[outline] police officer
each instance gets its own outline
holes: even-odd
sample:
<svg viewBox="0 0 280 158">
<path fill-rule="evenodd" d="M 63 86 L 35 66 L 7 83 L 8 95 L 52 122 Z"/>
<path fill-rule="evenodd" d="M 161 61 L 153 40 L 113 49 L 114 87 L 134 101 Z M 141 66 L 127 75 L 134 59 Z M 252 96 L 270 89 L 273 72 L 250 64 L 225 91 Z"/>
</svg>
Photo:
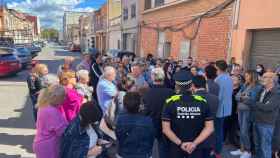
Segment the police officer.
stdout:
<svg viewBox="0 0 280 158">
<path fill-rule="evenodd" d="M 203 158 L 203 151 L 200 146 L 212 133 L 214 131 L 213 120 L 209 107 L 206 101 L 202 96 L 196 95 L 191 94 L 192 79 L 192 75 L 187 71 L 181 70 L 175 74 L 174 78 L 176 82 L 176 86 L 175 87 L 177 94 L 173 96 L 166 100 L 166 104 L 163 111 L 162 116 L 162 122 L 163 132 L 168 138 L 171 142 L 169 153 L 169 157 L 180 158 Z"/>
</svg>

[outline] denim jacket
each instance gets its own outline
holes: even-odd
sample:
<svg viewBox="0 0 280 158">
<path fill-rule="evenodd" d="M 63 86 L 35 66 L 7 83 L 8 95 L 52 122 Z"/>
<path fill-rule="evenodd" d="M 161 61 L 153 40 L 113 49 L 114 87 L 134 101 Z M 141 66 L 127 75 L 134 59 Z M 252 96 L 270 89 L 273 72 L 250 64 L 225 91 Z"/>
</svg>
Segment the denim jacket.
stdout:
<svg viewBox="0 0 280 158">
<path fill-rule="evenodd" d="M 150 117 L 139 115 L 141 114 L 130 114 L 124 113 L 119 115 L 117 119 L 116 130 L 116 135 L 119 142 L 118 151 L 118 153 L 121 157 L 126 158 L 147 158 L 151 157 L 152 153 L 152 151 L 155 135 L 155 129 L 154 129 L 152 120 Z"/>
<path fill-rule="evenodd" d="M 253 87 L 249 87 L 245 85 L 241 87 L 240 91 L 236 94 L 236 99 L 238 102 L 238 110 L 250 110 L 250 106 L 251 107 L 255 106 L 257 100 L 260 93 L 262 89 L 262 86 L 259 84 L 258 84 Z M 241 99 L 241 96 L 244 95 L 248 96 L 248 98 Z"/>
<path fill-rule="evenodd" d="M 87 156 L 89 148 L 89 144 L 90 142 L 89 137 L 86 131 L 86 129 L 82 129 L 80 126 L 80 119 L 78 115 L 69 125 L 66 129 L 62 137 L 60 149 L 60 158 L 87 158 Z"/>
</svg>

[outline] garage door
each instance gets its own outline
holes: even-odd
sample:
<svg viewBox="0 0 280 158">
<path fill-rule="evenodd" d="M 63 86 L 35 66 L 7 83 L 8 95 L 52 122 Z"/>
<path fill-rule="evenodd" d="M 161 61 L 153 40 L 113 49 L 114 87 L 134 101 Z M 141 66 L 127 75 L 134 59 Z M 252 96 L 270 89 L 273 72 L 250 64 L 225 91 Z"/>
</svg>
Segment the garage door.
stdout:
<svg viewBox="0 0 280 158">
<path fill-rule="evenodd" d="M 252 39 L 252 44 L 250 58 L 249 63 L 250 61 L 250 67 L 254 69 L 257 64 L 262 64 L 267 68 L 275 68 L 280 61 L 280 29 L 276 30 L 271 30 L 257 31 L 253 32 Z"/>
</svg>

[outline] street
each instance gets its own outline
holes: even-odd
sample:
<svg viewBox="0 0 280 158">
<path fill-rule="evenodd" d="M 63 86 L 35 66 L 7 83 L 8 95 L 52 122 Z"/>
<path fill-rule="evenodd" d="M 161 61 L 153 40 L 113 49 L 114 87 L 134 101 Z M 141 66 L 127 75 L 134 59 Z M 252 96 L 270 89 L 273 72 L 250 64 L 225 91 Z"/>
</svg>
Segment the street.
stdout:
<svg viewBox="0 0 280 158">
<path fill-rule="evenodd" d="M 34 126 L 35 128 L 32 113 L 31 103 L 28 94 L 28 90 L 26 82 L 26 78 L 29 71 L 26 70 L 19 73 L 15 76 L 12 76 L 4 78 L 0 78 L 0 140 L 0 158 L 33 158 L 35 157 L 32 151 L 32 143 L 35 133 Z M 59 65 L 63 63 L 63 59 L 67 56 L 72 56 L 76 58 L 75 65 L 79 62 L 80 58 L 80 54 L 66 51 L 62 49 L 62 47 L 52 45 L 45 48 L 43 50 L 35 59 L 42 63 L 48 64 L 49 72 L 56 74 L 57 69 Z M 223 158 L 234 158 L 229 156 L 228 151 L 225 150 Z"/>
<path fill-rule="evenodd" d="M 32 151 L 32 142 L 35 134 L 33 117 L 32 116 L 32 112 L 31 103 L 28 94 L 28 90 L 26 82 L 26 78 L 29 71 L 26 70 L 19 73 L 15 76 L 0 78 L 0 143 L 0 158 L 17 158 L 21 157 L 26 158 L 31 158 L 35 157 Z M 37 60 L 48 65 L 50 73 L 56 73 L 58 66 L 62 63 L 65 56 L 72 56 L 78 59 L 80 58 L 80 53 L 71 53 L 64 50 L 60 47 L 56 46 L 51 46 L 43 49 L 39 56 L 35 58 Z M 76 62 L 80 62 L 77 59 Z"/>
</svg>

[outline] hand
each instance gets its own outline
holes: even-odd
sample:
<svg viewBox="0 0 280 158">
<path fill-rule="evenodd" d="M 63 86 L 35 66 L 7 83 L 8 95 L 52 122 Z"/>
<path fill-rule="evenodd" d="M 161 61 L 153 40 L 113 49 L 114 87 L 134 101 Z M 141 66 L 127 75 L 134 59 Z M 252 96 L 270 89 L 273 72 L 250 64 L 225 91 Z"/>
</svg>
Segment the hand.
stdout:
<svg viewBox="0 0 280 158">
<path fill-rule="evenodd" d="M 95 146 L 89 150 L 88 155 L 89 156 L 97 156 L 101 154 L 102 152 L 102 147 L 97 145 Z"/>
<path fill-rule="evenodd" d="M 279 152 L 278 151 L 274 153 L 275 158 L 279 158 L 278 154 L 279 156 Z"/>
<path fill-rule="evenodd" d="M 193 142 L 185 142 L 187 143 L 183 143 L 182 146 L 184 148 L 184 152 L 185 151 L 190 154 L 196 149 L 197 145 Z"/>
</svg>

